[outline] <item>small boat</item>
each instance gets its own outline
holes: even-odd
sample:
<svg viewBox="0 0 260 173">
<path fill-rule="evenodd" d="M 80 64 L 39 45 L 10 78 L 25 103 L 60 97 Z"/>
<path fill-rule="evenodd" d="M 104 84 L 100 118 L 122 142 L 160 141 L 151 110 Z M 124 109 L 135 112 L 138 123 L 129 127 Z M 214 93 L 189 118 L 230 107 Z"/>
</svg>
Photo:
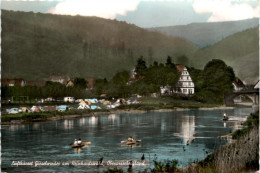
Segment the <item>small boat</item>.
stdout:
<svg viewBox="0 0 260 173">
<path fill-rule="evenodd" d="M 121 141 L 121 144 L 128 145 L 140 144 L 141 142 L 141 140 L 124 140 L 126 141 Z"/>
<path fill-rule="evenodd" d="M 72 148 L 79 148 L 90 145 L 91 144 L 90 140 L 89 142 L 83 142 L 80 144 L 72 144 Z"/>
<path fill-rule="evenodd" d="M 227 121 L 229 119 L 226 113 L 224 113 L 223 116 L 223 121 Z"/>
<path fill-rule="evenodd" d="M 228 117 L 224 117 L 223 120 L 223 121 L 227 121 L 229 118 Z"/>
</svg>

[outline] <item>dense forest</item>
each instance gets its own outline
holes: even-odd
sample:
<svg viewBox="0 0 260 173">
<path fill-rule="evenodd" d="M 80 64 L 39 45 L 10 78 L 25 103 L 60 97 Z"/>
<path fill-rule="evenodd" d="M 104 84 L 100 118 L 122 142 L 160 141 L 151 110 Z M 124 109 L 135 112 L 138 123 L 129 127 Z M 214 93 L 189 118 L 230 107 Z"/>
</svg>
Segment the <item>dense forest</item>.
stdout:
<svg viewBox="0 0 260 173">
<path fill-rule="evenodd" d="M 250 29 L 233 35 L 226 38 L 212 46 L 202 50 L 192 44 L 184 39 L 171 36 L 155 31 L 148 31 L 131 24 L 124 22 L 95 17 L 67 16 L 27 12 L 18 12 L 2 10 L 1 20 L 2 22 L 2 78 L 24 78 L 28 80 L 36 80 L 43 79 L 52 74 L 86 78 L 86 77 L 105 78 L 110 80 L 115 73 L 125 70 L 132 70 L 138 57 L 142 56 L 148 66 L 153 65 L 153 62 L 164 63 L 164 57 L 171 56 L 174 62 L 184 64 L 191 67 L 202 69 L 204 68 L 205 63 L 213 59 L 221 59 L 234 68 L 235 73 L 244 81 L 255 83 L 258 78 L 259 58 L 258 47 L 258 28 Z"/>
</svg>

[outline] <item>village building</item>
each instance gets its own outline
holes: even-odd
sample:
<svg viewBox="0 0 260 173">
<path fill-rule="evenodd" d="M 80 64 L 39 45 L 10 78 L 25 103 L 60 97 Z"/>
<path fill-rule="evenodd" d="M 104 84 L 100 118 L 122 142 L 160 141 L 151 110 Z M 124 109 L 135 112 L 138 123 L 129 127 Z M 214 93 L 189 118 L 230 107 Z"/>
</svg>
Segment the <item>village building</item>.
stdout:
<svg viewBox="0 0 260 173">
<path fill-rule="evenodd" d="M 74 79 L 71 79 L 67 82 L 66 87 L 73 87 L 74 85 Z"/>
<path fill-rule="evenodd" d="M 238 78 L 236 76 L 234 80 L 232 83 L 234 90 L 235 91 L 240 91 L 244 89 L 245 87 L 244 83 Z"/>
<path fill-rule="evenodd" d="M 6 79 L 2 78 L 1 81 L 1 86 L 22 86 L 22 87 L 26 85 L 26 81 L 25 80 L 21 78 L 15 79 Z"/>
<path fill-rule="evenodd" d="M 45 79 L 45 81 L 57 82 L 62 84 L 65 85 L 67 84 L 70 79 L 70 78 L 66 76 L 62 76 L 52 75 L 51 76 Z"/>
<path fill-rule="evenodd" d="M 178 81 L 175 87 L 176 87 L 175 93 L 179 93 L 187 95 L 191 95 L 195 93 L 195 85 L 187 69 L 184 65 L 176 65 L 177 70 L 180 74 L 181 73 Z"/>
<path fill-rule="evenodd" d="M 167 86 L 162 86 L 160 87 L 160 91 L 161 95 L 172 95 L 174 92 L 173 87 L 169 85 L 165 85 Z"/>
<path fill-rule="evenodd" d="M 195 85 L 187 69 L 184 65 L 176 65 L 177 70 L 180 74 L 180 76 L 178 81 L 175 86 L 165 85 L 167 86 L 161 86 L 160 89 L 160 94 L 163 95 L 171 95 L 175 93 L 180 94 L 189 95 L 193 95 L 195 92 Z"/>
</svg>

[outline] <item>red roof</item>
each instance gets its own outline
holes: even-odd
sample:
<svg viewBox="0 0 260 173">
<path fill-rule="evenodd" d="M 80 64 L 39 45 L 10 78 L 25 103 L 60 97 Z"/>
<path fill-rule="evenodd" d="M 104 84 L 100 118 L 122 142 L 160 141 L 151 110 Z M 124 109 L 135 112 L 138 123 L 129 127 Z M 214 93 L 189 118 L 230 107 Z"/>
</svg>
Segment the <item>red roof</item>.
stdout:
<svg viewBox="0 0 260 173">
<path fill-rule="evenodd" d="M 179 64 L 180 65 L 176 65 L 176 68 L 179 73 L 181 73 L 182 72 L 184 67 L 185 67 L 185 65 Z"/>
</svg>

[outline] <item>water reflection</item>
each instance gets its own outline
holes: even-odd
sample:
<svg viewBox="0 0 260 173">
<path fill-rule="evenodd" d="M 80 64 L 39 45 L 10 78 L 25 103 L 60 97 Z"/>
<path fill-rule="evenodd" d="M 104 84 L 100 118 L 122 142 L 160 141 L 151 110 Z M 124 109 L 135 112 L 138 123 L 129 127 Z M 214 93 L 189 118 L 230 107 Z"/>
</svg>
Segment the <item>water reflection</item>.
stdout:
<svg viewBox="0 0 260 173">
<path fill-rule="evenodd" d="M 205 155 L 204 151 L 211 152 L 228 141 L 217 138 L 230 133 L 231 129 L 230 127 L 234 125 L 235 120 L 240 120 L 251 112 L 251 108 L 240 108 L 229 110 L 199 110 L 164 112 L 151 112 L 140 114 L 128 114 L 104 115 L 67 120 L 54 121 L 32 124 L 6 126 L 2 131 L 2 144 L 3 148 L 2 153 L 2 167 L 8 170 L 5 172 L 28 172 L 28 168 L 24 167 L 10 167 L 10 164 L 14 158 L 20 159 L 27 158 L 30 160 L 54 160 L 58 161 L 67 160 L 97 160 L 102 157 L 111 160 L 119 160 L 141 158 L 143 153 L 148 156 L 152 164 L 153 157 L 149 157 L 156 154 L 159 161 L 167 159 L 176 159 L 180 161 L 180 167 L 187 166 L 190 161 L 203 159 Z M 86 172 L 86 167 L 61 167 L 50 168 L 46 171 L 41 172 Z M 71 139 L 80 138 L 94 142 L 87 148 L 75 149 L 71 148 Z M 136 146 L 121 146 L 119 142 L 129 136 L 132 136 L 138 139 L 142 139 L 142 145 Z M 227 112 L 231 116 L 231 120 L 224 123 L 222 120 L 222 115 L 223 111 Z M 41 168 L 36 167 L 30 172 L 36 172 Z M 188 146 L 180 145 L 180 142 L 186 144 L 191 144 Z M 87 172 L 98 172 L 92 169 Z M 196 140 L 193 138 L 196 133 Z M 132 172 L 138 172 L 137 169 Z M 81 154 L 74 154 L 76 152 Z"/>
<path fill-rule="evenodd" d="M 73 129 L 74 125 L 74 121 L 72 120 L 64 120 L 64 124 L 63 122 L 64 125 L 64 129 Z"/>
<path fill-rule="evenodd" d="M 89 125 L 96 125 L 98 122 L 98 117 L 93 116 L 89 118 Z"/>
<path fill-rule="evenodd" d="M 177 131 L 180 131 L 176 133 L 173 134 L 176 136 L 182 137 L 183 138 L 183 142 L 185 145 L 189 145 L 192 141 L 193 140 L 195 139 L 194 134 L 195 136 L 195 116 L 182 116 L 181 121 L 181 123 Z"/>
<path fill-rule="evenodd" d="M 115 121 L 118 121 L 118 115 L 114 114 L 112 114 L 108 116 L 108 120 L 112 122 L 114 124 Z"/>
<path fill-rule="evenodd" d="M 86 118 L 80 118 L 79 121 L 79 126 L 84 126 L 86 123 Z"/>
<path fill-rule="evenodd" d="M 25 125 L 10 125 L 9 130 L 13 131 L 24 130 L 25 129 Z"/>
<path fill-rule="evenodd" d="M 32 129 L 39 130 L 40 128 L 40 124 L 38 123 L 34 123 L 32 127 L 34 128 Z"/>
<path fill-rule="evenodd" d="M 235 130 L 243 128 L 242 123 L 246 121 L 247 117 L 247 116 L 242 117 L 238 116 L 229 116 L 229 119 L 227 121 L 223 121 L 223 127 L 228 127 L 232 128 L 232 131 L 236 131 Z"/>
</svg>

